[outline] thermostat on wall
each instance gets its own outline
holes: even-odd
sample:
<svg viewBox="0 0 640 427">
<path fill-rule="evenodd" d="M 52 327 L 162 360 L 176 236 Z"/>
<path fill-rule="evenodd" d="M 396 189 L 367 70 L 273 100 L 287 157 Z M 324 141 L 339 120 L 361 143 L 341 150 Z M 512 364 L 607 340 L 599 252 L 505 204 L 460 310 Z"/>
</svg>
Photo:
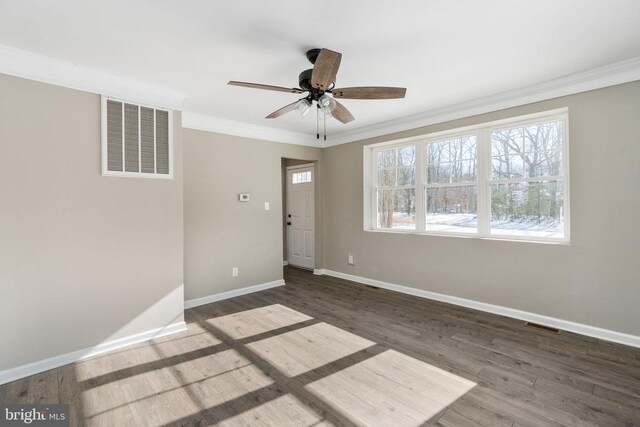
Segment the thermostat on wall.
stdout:
<svg viewBox="0 0 640 427">
<path fill-rule="evenodd" d="M 239 201 L 244 202 L 248 202 L 250 199 L 250 197 L 248 193 L 240 193 L 239 196 Z"/>
</svg>

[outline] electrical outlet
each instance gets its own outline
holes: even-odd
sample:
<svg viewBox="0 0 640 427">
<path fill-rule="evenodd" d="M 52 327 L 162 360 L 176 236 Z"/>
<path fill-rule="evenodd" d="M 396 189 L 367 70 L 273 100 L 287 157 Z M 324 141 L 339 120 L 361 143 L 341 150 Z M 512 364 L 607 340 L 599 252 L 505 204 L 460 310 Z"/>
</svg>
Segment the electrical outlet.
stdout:
<svg viewBox="0 0 640 427">
<path fill-rule="evenodd" d="M 232 277 L 237 277 L 238 275 L 238 267 L 233 267 L 232 270 Z"/>
<path fill-rule="evenodd" d="M 354 256 L 352 255 L 348 255 L 348 264 L 350 265 L 354 265 Z"/>
<path fill-rule="evenodd" d="M 269 211 L 270 209 L 270 203 L 268 202 L 264 202 L 264 207 L 265 211 Z"/>
</svg>

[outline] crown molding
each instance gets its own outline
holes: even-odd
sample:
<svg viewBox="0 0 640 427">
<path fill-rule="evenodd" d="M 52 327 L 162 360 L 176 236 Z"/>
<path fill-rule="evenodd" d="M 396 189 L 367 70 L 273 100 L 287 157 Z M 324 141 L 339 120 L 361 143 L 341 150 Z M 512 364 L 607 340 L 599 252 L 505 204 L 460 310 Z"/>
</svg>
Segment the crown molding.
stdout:
<svg viewBox="0 0 640 427">
<path fill-rule="evenodd" d="M 409 130 L 472 116 L 533 103 L 569 95 L 640 80 L 640 56 L 631 59 L 619 62 L 512 90 L 497 93 L 468 101 L 447 106 L 353 130 L 335 134 L 323 147 L 328 147 Z"/>
<path fill-rule="evenodd" d="M 0 45 L 0 73 L 93 93 L 105 95 L 138 103 L 178 110 L 182 110 L 182 102 L 187 94 L 175 90 L 152 85 L 84 67 L 76 64 Z"/>
<path fill-rule="evenodd" d="M 187 128 L 256 139 L 291 144 L 316 147 L 323 147 L 316 139 L 314 135 L 257 125 L 196 113 L 184 111 L 182 115 L 182 127 Z"/>
<path fill-rule="evenodd" d="M 183 112 L 183 127 L 263 140 L 315 147 L 328 147 L 409 130 L 499 110 L 630 82 L 640 80 L 640 56 L 631 59 L 515 89 L 501 92 L 478 98 L 343 132 L 333 133 L 330 140 L 320 142 L 311 134 L 246 123 L 192 112 Z M 186 94 L 176 90 L 155 86 L 48 57 L 0 45 L 0 73 L 6 74 L 79 90 L 100 94 L 139 103 L 180 110 Z"/>
</svg>

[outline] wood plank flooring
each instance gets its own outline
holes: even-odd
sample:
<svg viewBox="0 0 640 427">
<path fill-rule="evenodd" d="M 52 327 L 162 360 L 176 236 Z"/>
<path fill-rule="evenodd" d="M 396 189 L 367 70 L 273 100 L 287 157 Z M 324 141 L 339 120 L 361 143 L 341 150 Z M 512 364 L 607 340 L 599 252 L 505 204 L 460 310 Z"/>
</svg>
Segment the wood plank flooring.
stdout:
<svg viewBox="0 0 640 427">
<path fill-rule="evenodd" d="M 369 287 L 289 267 L 285 269 L 286 286 L 186 310 L 188 331 L 126 348 L 0 386 L 1 403 L 70 403 L 72 425 L 124 426 L 129 425 L 160 426 L 248 425 L 301 426 L 359 425 L 410 426 L 554 426 L 565 425 L 596 426 L 640 425 L 640 350 L 566 332 L 558 335 L 524 326 L 521 321 Z"/>
</svg>

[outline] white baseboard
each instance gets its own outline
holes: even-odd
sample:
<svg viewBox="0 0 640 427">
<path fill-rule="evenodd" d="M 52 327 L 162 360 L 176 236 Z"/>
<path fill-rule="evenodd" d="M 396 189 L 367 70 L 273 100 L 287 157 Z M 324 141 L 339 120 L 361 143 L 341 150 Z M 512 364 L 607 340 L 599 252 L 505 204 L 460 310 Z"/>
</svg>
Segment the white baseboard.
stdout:
<svg viewBox="0 0 640 427">
<path fill-rule="evenodd" d="M 316 269 L 314 275 L 326 275 L 373 286 L 419 297 L 443 302 L 491 313 L 540 324 L 579 334 L 617 343 L 640 348 L 640 336 L 632 335 L 551 317 L 510 308 L 447 295 L 362 277 L 326 269 Z"/>
<path fill-rule="evenodd" d="M 283 266 L 285 266 L 289 265 L 288 261 L 284 260 L 286 261 L 283 261 Z"/>
<path fill-rule="evenodd" d="M 41 360 L 2 371 L 0 371 L 0 385 L 55 368 L 100 354 L 127 346 L 183 331 L 187 329 L 185 321 L 181 321 L 162 327 L 99 344 L 93 347 L 83 349 Z"/>
<path fill-rule="evenodd" d="M 242 288 L 235 290 L 220 293 L 198 298 L 185 301 L 185 309 L 193 308 L 194 307 L 211 303 L 247 294 L 285 285 L 285 281 L 282 279 L 279 280 Z"/>
</svg>

